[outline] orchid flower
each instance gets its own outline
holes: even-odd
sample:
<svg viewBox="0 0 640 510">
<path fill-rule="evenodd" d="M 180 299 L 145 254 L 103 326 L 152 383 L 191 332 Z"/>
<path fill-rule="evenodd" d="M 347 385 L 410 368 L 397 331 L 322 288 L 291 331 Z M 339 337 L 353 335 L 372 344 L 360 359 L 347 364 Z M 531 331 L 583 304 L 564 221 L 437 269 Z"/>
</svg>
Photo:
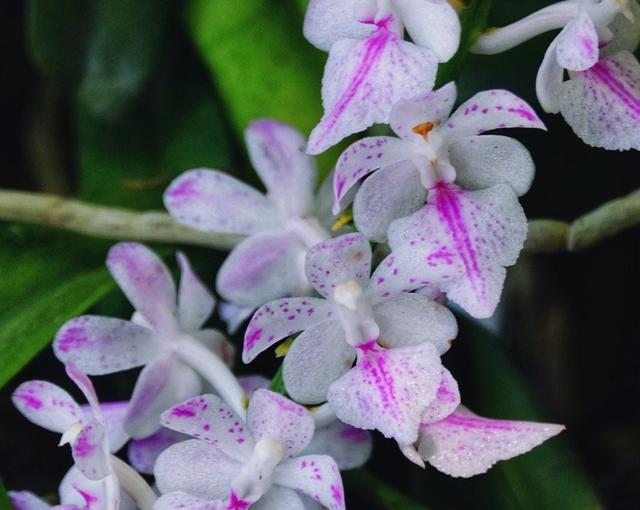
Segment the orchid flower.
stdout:
<svg viewBox="0 0 640 510">
<path fill-rule="evenodd" d="M 393 103 L 399 100 L 431 90 L 434 84 L 438 63 L 448 61 L 457 50 L 460 38 L 460 23 L 456 12 L 446 0 L 311 0 L 305 17 L 304 34 L 314 46 L 329 53 L 322 82 L 322 98 L 325 115 L 311 133 L 307 150 L 311 155 L 320 153 L 350 134 L 363 130 L 375 123 L 387 123 Z M 403 40 L 405 27 L 414 42 Z"/>
<path fill-rule="evenodd" d="M 561 113 L 577 135 L 587 144 L 611 150 L 640 149 L 640 65 L 632 53 L 640 43 L 640 8 L 636 0 L 565 0 L 546 7 L 517 22 L 479 37 L 472 50 L 477 53 L 492 54 L 502 52 L 546 31 L 562 28 L 546 51 L 536 79 L 536 90 L 539 101 L 545 111 L 551 113 Z M 564 81 L 565 69 L 570 77 Z"/>
<path fill-rule="evenodd" d="M 125 420 L 125 428 L 131 437 L 138 439 L 150 436 L 160 428 L 159 415 L 165 410 L 178 402 L 201 392 L 202 384 L 198 372 L 225 398 L 242 413 L 243 391 L 225 364 L 230 362 L 230 347 L 222 334 L 212 329 L 200 329 L 214 308 L 214 298 L 198 279 L 185 256 L 179 253 L 177 257 L 182 273 L 178 293 L 169 271 L 160 258 L 143 245 L 135 243 L 117 243 L 108 253 L 107 266 L 116 281 L 136 310 L 131 321 L 106 317 L 87 315 L 73 319 L 64 324 L 57 334 L 53 345 L 56 356 L 64 363 L 72 362 L 81 370 L 91 375 L 107 374 L 143 366 L 131 398 Z"/>
<path fill-rule="evenodd" d="M 293 294 L 304 294 L 310 289 L 303 272 L 304 256 L 308 248 L 330 236 L 314 216 L 313 192 L 316 176 L 315 160 L 304 153 L 305 141 L 300 133 L 288 125 L 272 120 L 259 120 L 251 123 L 244 134 L 252 164 L 268 191 L 266 196 L 257 190 L 226 174 L 216 170 L 199 169 L 186 172 L 173 181 L 165 193 L 164 200 L 169 213 L 178 221 L 194 229 L 207 232 L 239 234 L 249 236 L 234 248 L 219 270 L 216 283 L 218 292 L 224 299 L 239 307 L 254 309 L 270 300 Z"/>
<path fill-rule="evenodd" d="M 492 90 L 478 93 L 450 114 L 456 98 L 455 84 L 449 83 L 437 91 L 395 104 L 391 114 L 391 127 L 400 137 L 369 137 L 353 144 L 340 156 L 334 177 L 334 212 L 340 211 L 349 190 L 363 177 L 379 170 L 364 181 L 357 193 L 354 204 L 355 224 L 363 234 L 379 242 L 387 238 L 393 252 L 376 270 L 374 278 L 381 292 L 394 293 L 428 287 L 435 292 L 443 292 L 475 317 L 489 317 L 497 306 L 505 275 L 505 267 L 514 264 L 526 238 L 527 222 L 517 197 L 527 191 L 533 179 L 534 165 L 526 148 L 516 140 L 503 136 L 482 134 L 497 128 L 523 127 L 544 129 L 544 125 L 528 104 L 508 91 Z"/>
<path fill-rule="evenodd" d="M 176 444 L 163 452 L 156 463 L 155 474 L 158 486 L 163 495 L 158 501 L 156 510 L 176 508 L 181 504 L 186 508 L 206 508 L 278 510 L 285 508 L 303 508 L 300 493 L 331 510 L 341 510 L 345 508 L 343 487 L 338 468 L 334 460 L 324 455 L 299 455 L 308 446 L 314 431 L 314 419 L 305 408 L 276 393 L 259 388 L 253 395 L 249 403 L 246 423 L 215 395 L 205 395 L 191 399 L 165 412 L 162 417 L 163 426 L 197 438 Z"/>
<path fill-rule="evenodd" d="M 346 234 L 319 244 L 308 251 L 306 261 L 306 272 L 310 282 L 324 298 L 294 298 L 277 300 L 258 309 L 250 322 L 245 334 L 243 361 L 247 364 L 260 353 L 284 338 L 302 331 L 286 353 L 283 365 L 283 378 L 288 393 L 294 400 L 306 404 L 318 404 L 326 400 L 339 419 L 357 428 L 378 430 L 406 445 L 415 440 L 422 412 L 434 398 L 440 378 L 440 354 L 446 351 L 457 332 L 457 324 L 452 314 L 444 307 L 422 296 L 403 294 L 388 297 L 383 303 L 374 281 L 369 282 L 372 254 L 370 245 L 361 234 Z"/>
</svg>

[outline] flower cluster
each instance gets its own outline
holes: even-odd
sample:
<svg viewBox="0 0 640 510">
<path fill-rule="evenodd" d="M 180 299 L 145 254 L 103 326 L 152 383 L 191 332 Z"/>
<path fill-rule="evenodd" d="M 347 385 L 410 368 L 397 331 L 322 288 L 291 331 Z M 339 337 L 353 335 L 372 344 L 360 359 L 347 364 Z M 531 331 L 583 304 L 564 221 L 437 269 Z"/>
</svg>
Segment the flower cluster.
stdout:
<svg viewBox="0 0 640 510">
<path fill-rule="evenodd" d="M 162 259 L 147 247 L 130 242 L 116 244 L 107 255 L 107 267 L 135 310 L 130 320 L 86 315 L 63 324 L 53 343 L 54 352 L 90 404 L 81 407 L 63 389 L 44 381 L 23 382 L 12 395 L 15 405 L 31 422 L 62 435 L 61 444 L 70 444 L 74 465 L 60 484 L 60 509 L 212 510 L 345 509 L 345 493 L 339 471 L 363 466 L 372 451 L 372 430 L 395 441 L 402 455 L 422 467 L 427 463 L 450 476 L 469 477 L 486 471 L 497 462 L 522 454 L 562 431 L 562 425 L 483 418 L 462 405 L 458 383 L 441 360 L 458 334 L 456 318 L 446 305 L 451 302 L 476 319 L 492 316 L 500 300 L 507 267 L 515 264 L 527 235 L 527 222 L 519 200 L 532 184 L 535 164 L 522 143 L 492 130 L 516 128 L 546 129 L 531 105 L 506 90 L 481 91 L 458 106 L 454 82 L 433 90 L 438 64 L 451 58 L 459 46 L 460 26 L 457 13 L 446 0 L 310 0 L 303 31 L 311 43 L 329 53 L 321 90 L 325 113 L 308 140 L 292 126 L 266 119 L 251 122 L 245 133 L 249 157 L 266 190 L 266 194 L 218 170 L 190 169 L 171 183 L 164 195 L 165 206 L 177 221 L 195 230 L 243 236 L 217 273 L 216 289 L 224 301 L 219 311 L 235 328 L 251 316 L 244 332 L 242 359 L 247 364 L 275 345 L 283 361 L 276 384 L 261 376 L 236 377 L 232 371 L 235 351 L 222 332 L 205 327 L 217 303 L 183 254 L 176 255 L 181 274 L 178 286 Z M 637 3 L 618 0 L 569 0 L 554 4 L 510 26 L 480 36 L 473 49 L 495 54 L 546 30 L 563 29 L 546 52 L 537 81 L 538 98 L 545 111 L 561 113 L 587 143 L 613 149 L 640 148 L 640 67 L 630 51 L 640 42 L 640 24 L 630 24 L 640 11 Z M 349 146 L 337 160 L 333 173 L 317 194 L 314 155 L 375 123 L 387 123 L 396 136 L 363 137 Z M 128 401 L 100 404 L 88 377 L 143 367 Z M 12 505 L 19 510 L 50 508 L 30 492 L 12 492 Z M 353 224 L 334 219 L 348 207 L 353 211 Z M 128 442 L 128 464 L 113 455 Z M 139 474 L 154 475 L 157 489 L 151 489 Z"/>
</svg>

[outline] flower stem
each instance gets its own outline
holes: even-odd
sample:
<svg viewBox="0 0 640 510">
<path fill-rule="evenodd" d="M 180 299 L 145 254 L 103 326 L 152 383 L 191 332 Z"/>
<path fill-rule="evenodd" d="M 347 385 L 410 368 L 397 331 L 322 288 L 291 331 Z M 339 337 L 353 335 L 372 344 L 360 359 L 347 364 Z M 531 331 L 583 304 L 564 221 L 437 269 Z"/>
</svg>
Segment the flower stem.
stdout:
<svg viewBox="0 0 640 510">
<path fill-rule="evenodd" d="M 245 394 L 237 379 L 223 361 L 217 356 L 197 341 L 189 338 L 184 338 L 179 344 L 177 351 L 181 358 L 194 369 L 206 380 L 211 384 L 225 402 L 244 420 L 246 415 L 246 411 L 244 406 Z"/>
<path fill-rule="evenodd" d="M 111 458 L 112 465 L 121 488 L 132 498 L 140 510 L 152 510 L 157 498 L 156 494 L 141 476 L 129 465 L 117 457 L 112 455 Z"/>
<path fill-rule="evenodd" d="M 361 498 L 373 504 L 375 508 L 386 510 L 429 510 L 426 506 L 420 504 L 389 485 L 371 473 L 363 469 L 347 470 L 342 473 L 343 480 L 348 490 L 351 490 Z"/>
</svg>

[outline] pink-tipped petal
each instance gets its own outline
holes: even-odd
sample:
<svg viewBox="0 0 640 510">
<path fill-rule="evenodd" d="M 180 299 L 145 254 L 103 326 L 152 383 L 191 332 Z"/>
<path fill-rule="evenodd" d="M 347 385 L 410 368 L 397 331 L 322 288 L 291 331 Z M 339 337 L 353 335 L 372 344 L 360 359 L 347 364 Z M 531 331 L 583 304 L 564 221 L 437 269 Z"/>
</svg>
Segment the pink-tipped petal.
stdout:
<svg viewBox="0 0 640 510">
<path fill-rule="evenodd" d="M 52 508 L 49 504 L 34 494 L 28 491 L 9 491 L 8 494 L 10 503 L 13 510 L 44 510 Z"/>
<path fill-rule="evenodd" d="M 209 500 L 196 497 L 181 491 L 166 493 L 158 499 L 153 506 L 154 510 L 225 510 L 225 503 L 221 500 Z"/>
<path fill-rule="evenodd" d="M 259 354 L 282 339 L 331 319 L 334 314 L 334 306 L 331 302 L 317 298 L 283 298 L 269 303 L 259 308 L 253 316 L 245 332 L 242 358 L 245 363 L 249 363 Z"/>
<path fill-rule="evenodd" d="M 84 426 L 73 442 L 72 447 L 72 452 L 75 464 L 85 477 L 91 480 L 101 480 L 111 474 L 111 467 L 105 427 L 100 423 L 93 421 Z"/>
<path fill-rule="evenodd" d="M 112 247 L 109 251 L 107 259 L 107 267 L 123 292 L 136 310 L 141 313 L 152 327 L 162 332 L 174 332 L 176 321 L 176 288 L 172 277 L 163 261 L 152 251 L 142 244 L 129 242 L 121 242 Z"/>
<path fill-rule="evenodd" d="M 194 169 L 186 172 L 175 179 L 166 190 L 164 196 L 165 207 L 177 221 L 196 230 L 215 233 L 252 234 L 273 228 L 281 222 L 277 209 L 269 199 L 252 187 L 220 171 L 205 169 Z"/>
<path fill-rule="evenodd" d="M 181 271 L 181 275 L 178 294 L 178 318 L 183 329 L 187 331 L 194 331 L 200 328 L 209 317 L 213 311 L 215 304 L 215 299 L 210 291 L 201 281 L 192 269 L 188 259 L 183 253 L 178 253 L 177 258 Z"/>
<path fill-rule="evenodd" d="M 258 389 L 250 401 L 247 413 L 247 425 L 252 434 L 255 441 L 265 438 L 274 440 L 281 444 L 286 450 L 287 455 L 291 456 L 295 455 L 306 448 L 310 441 L 314 430 L 314 420 L 310 412 L 302 406 L 293 402 L 280 394 L 264 389 Z"/>
<path fill-rule="evenodd" d="M 319 293 L 332 300 L 336 286 L 350 281 L 358 283 L 361 287 L 365 287 L 369 280 L 371 269 L 372 251 L 369 243 L 364 236 L 358 233 L 353 233 L 340 236 L 318 244 L 313 247 L 306 254 L 305 269 L 308 280 Z"/>
<path fill-rule="evenodd" d="M 389 349 L 383 349 L 373 344 L 360 346 L 356 365 L 330 387 L 328 395 L 329 404 L 341 421 L 362 429 L 377 429 L 386 437 L 393 438 L 402 444 L 410 444 L 416 440 L 422 414 L 435 397 L 440 380 L 440 359 L 433 344 L 426 343 L 417 346 Z"/>
<path fill-rule="evenodd" d="M 84 415 L 80 407 L 68 393 L 59 387 L 49 382 L 33 380 L 23 383 L 12 393 L 12 402 L 21 413 L 31 422 L 50 431 L 62 434 L 73 425 L 84 421 Z"/>
<path fill-rule="evenodd" d="M 622 51 L 612 56 L 600 59 L 596 65 L 586 71 L 573 73 L 570 79 L 562 84 L 560 101 L 562 114 L 575 133 L 588 145 L 613 150 L 640 149 L 640 65 L 634 55 L 627 51 Z"/>
<path fill-rule="evenodd" d="M 312 154 L 321 153 L 350 134 L 361 131 L 375 123 L 387 123 L 393 105 L 400 99 L 410 97 L 433 87 L 437 65 L 435 55 L 429 50 L 405 41 L 387 26 L 395 21 L 392 16 L 378 22 L 378 29 L 365 39 L 344 39 L 337 42 L 331 47 L 323 78 L 322 96 L 325 113 L 319 124 L 315 127 L 310 136 L 307 151 Z"/>
<path fill-rule="evenodd" d="M 125 320 L 98 316 L 86 315 L 72 319 L 64 324 L 56 335 L 53 344 L 54 353 L 59 360 L 64 363 L 73 363 L 79 370 L 92 375 L 102 375 L 125 370 L 146 364 L 157 355 L 161 347 L 161 342 L 155 332 L 150 329 Z"/>
<path fill-rule="evenodd" d="M 446 368 L 442 367 L 440 384 L 437 391 L 435 400 L 427 407 L 422 416 L 421 422 L 424 424 L 434 423 L 442 420 L 453 413 L 457 409 L 460 404 L 460 394 L 457 382 Z"/>
<path fill-rule="evenodd" d="M 145 474 L 153 474 L 154 465 L 159 455 L 166 449 L 176 443 L 185 440 L 189 436 L 162 427 L 158 432 L 146 438 L 131 441 L 128 448 L 128 456 L 129 462 L 135 470 Z"/>
<path fill-rule="evenodd" d="M 324 427 L 316 429 L 311 442 L 303 453 L 312 454 L 327 455 L 335 460 L 340 470 L 346 470 L 358 468 L 365 464 L 370 457 L 373 445 L 372 435 L 369 431 L 356 428 L 336 420 L 332 423 Z"/>
<path fill-rule="evenodd" d="M 363 138 L 352 144 L 341 154 L 337 162 L 333 178 L 334 195 L 333 214 L 338 214 L 340 210 L 348 205 L 347 198 L 353 196 L 349 191 L 364 177 L 376 170 L 410 158 L 411 154 L 410 149 L 402 139 L 386 136 Z"/>
<path fill-rule="evenodd" d="M 481 417 L 460 406 L 457 411 L 441 421 L 431 424 L 422 424 L 420 433 L 419 454 L 424 459 L 437 469 L 451 476 L 464 478 L 484 473 L 498 461 L 508 459 L 527 452 L 560 432 L 565 428 L 561 425 L 520 421 L 498 420 Z"/>
<path fill-rule="evenodd" d="M 582 71 L 588 69 L 596 63 L 599 55 L 598 44 L 598 35 L 592 20 L 586 12 L 582 10 L 577 17 L 567 24 L 557 37 L 556 42 L 556 55 L 558 64 L 565 69 L 573 71 Z"/>
<path fill-rule="evenodd" d="M 377 9 L 376 0 L 311 0 L 307 8 L 303 30 L 305 36 L 314 46 L 325 51 L 329 51 L 334 43 L 342 39 L 358 39 L 367 37 L 376 27 L 371 24 L 362 23 L 362 20 L 372 19 L 376 15 Z"/>
<path fill-rule="evenodd" d="M 314 159 L 305 153 L 306 141 L 300 132 L 288 125 L 274 120 L 262 119 L 251 122 L 244 133 L 250 158 L 254 168 L 264 183 L 272 200 L 286 217 L 298 216 L 309 212 L 312 203 L 316 177 L 316 167 Z"/>
<path fill-rule="evenodd" d="M 334 459 L 325 455 L 307 455 L 292 459 L 278 466 L 275 471 L 275 479 L 276 483 L 293 489 L 309 496 L 330 510 L 345 510 L 344 490 L 339 470 Z"/>
<path fill-rule="evenodd" d="M 163 427 L 204 440 L 223 452 L 228 456 L 241 462 L 247 461 L 252 454 L 254 442 L 250 432 L 239 417 L 228 406 L 222 399 L 214 395 L 202 395 L 185 401 L 164 412 L 161 419 Z"/>
</svg>

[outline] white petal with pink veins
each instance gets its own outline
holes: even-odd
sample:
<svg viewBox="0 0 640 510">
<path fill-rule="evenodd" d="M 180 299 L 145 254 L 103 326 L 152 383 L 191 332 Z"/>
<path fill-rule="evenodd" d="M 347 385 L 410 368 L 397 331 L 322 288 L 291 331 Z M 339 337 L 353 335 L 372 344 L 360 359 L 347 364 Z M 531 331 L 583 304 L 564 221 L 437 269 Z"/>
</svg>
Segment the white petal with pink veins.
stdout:
<svg viewBox="0 0 640 510">
<path fill-rule="evenodd" d="M 111 474 L 111 466 L 106 441 L 107 441 L 105 427 L 101 424 L 94 421 L 85 425 L 77 436 L 72 445 L 72 452 L 75 464 L 80 470 L 84 476 L 91 480 L 101 480 Z"/>
<path fill-rule="evenodd" d="M 577 135 L 586 143 L 595 147 L 600 147 L 610 150 L 619 150 L 640 149 L 640 65 L 635 56 L 627 51 L 622 51 L 612 56 L 600 59 L 597 64 L 585 71 L 572 73 L 571 79 L 562 84 L 560 101 L 562 115 Z"/>
<path fill-rule="evenodd" d="M 384 282 L 375 289 L 384 297 L 385 293 L 416 289 L 428 285 L 433 289 L 437 288 L 475 317 L 482 318 L 491 316 L 499 300 L 506 272 L 505 267 L 514 264 L 523 246 L 527 231 L 526 218 L 514 192 L 509 185 L 500 184 L 486 190 L 468 192 L 451 185 L 441 184 L 432 191 L 427 205 L 410 217 L 397 220 L 390 226 L 389 237 L 392 253 L 380 264 L 372 277 L 374 281 L 384 277 Z"/>
<path fill-rule="evenodd" d="M 196 230 L 208 232 L 220 232 L 238 234 L 252 234 L 272 228 L 279 224 L 282 220 L 276 208 L 268 198 L 252 187 L 220 171 L 205 169 L 194 169 L 186 172 L 175 179 L 166 190 L 164 196 L 165 207 L 176 220 Z"/>
<path fill-rule="evenodd" d="M 214 395 L 202 395 L 188 400 L 164 412 L 161 419 L 162 425 L 173 430 L 204 440 L 222 451 L 231 458 L 244 462 L 250 458 L 254 447 L 253 437 L 242 421 L 229 407 L 223 400 Z"/>
<path fill-rule="evenodd" d="M 556 42 L 556 52 L 558 64 L 565 69 L 576 71 L 581 71 L 589 68 L 597 62 L 599 53 L 598 46 L 598 36 L 593 22 L 586 12 L 581 11 L 579 15 L 568 24 L 564 28 L 557 37 Z"/>
<path fill-rule="evenodd" d="M 248 364 L 259 354 L 282 339 L 331 319 L 334 314 L 334 305 L 327 300 L 316 298 L 285 298 L 265 304 L 255 312 L 245 332 L 243 354 L 243 361 Z"/>
<path fill-rule="evenodd" d="M 307 495 L 330 510 L 341 510 L 345 509 L 344 491 L 339 470 L 335 462 L 331 457 L 324 455 L 306 455 L 287 461 L 276 468 L 274 478 L 276 483 L 294 489 Z"/>
<path fill-rule="evenodd" d="M 403 98 L 410 97 L 432 88 L 435 78 L 437 64 L 434 54 L 429 50 L 403 40 L 386 26 L 393 21 L 390 17 L 379 22 L 377 30 L 370 36 L 362 40 L 344 39 L 332 45 L 323 76 L 322 95 L 325 114 L 310 136 L 307 151 L 312 154 L 321 153 L 350 134 L 361 131 L 375 123 L 388 123 L 390 110 L 394 103 Z"/>
<path fill-rule="evenodd" d="M 437 391 L 435 400 L 430 404 L 424 412 L 421 420 L 423 424 L 435 423 L 445 418 L 455 411 L 460 404 L 460 394 L 457 382 L 446 368 L 442 367 L 442 373 L 439 387 Z"/>
<path fill-rule="evenodd" d="M 59 387 L 49 382 L 33 380 L 23 383 L 12 393 L 12 402 L 21 413 L 31 422 L 48 430 L 62 434 L 75 424 L 84 421 L 84 414 L 80 407 L 68 393 Z"/>
<path fill-rule="evenodd" d="M 250 159 L 256 172 L 264 183 L 272 200 L 286 217 L 308 213 L 313 201 L 313 194 L 316 178 L 316 167 L 314 159 L 305 153 L 306 141 L 300 132 L 288 125 L 277 121 L 266 119 L 252 121 L 244 132 Z"/>
<path fill-rule="evenodd" d="M 250 401 L 247 413 L 247 426 L 252 433 L 256 443 L 265 437 L 281 444 L 285 449 L 288 455 L 295 455 L 304 449 L 308 444 L 313 434 L 314 426 L 314 421 L 310 412 L 302 406 L 293 402 L 281 395 L 265 389 L 258 389 Z"/>
<path fill-rule="evenodd" d="M 327 426 L 316 429 L 311 442 L 303 453 L 312 454 L 327 455 L 335 460 L 340 470 L 346 470 L 358 468 L 365 464 L 370 457 L 373 445 L 372 435 L 369 431 L 356 428 L 336 420 Z"/>
<path fill-rule="evenodd" d="M 497 420 L 477 416 L 462 406 L 455 412 L 440 422 L 421 425 L 419 451 L 422 458 L 439 470 L 454 477 L 469 477 L 485 472 L 497 462 L 511 458 L 529 451 L 551 437 L 555 436 L 565 428 L 561 425 L 519 421 Z"/>
<path fill-rule="evenodd" d="M 181 270 L 181 275 L 178 293 L 178 315 L 182 328 L 187 331 L 194 331 L 200 328 L 209 317 L 213 311 L 215 304 L 215 299 L 212 294 L 193 271 L 188 259 L 184 254 L 179 252 L 176 256 Z"/>
<path fill-rule="evenodd" d="M 379 430 L 386 437 L 392 437 L 402 444 L 410 444 L 416 440 L 422 413 L 435 397 L 440 380 L 440 359 L 433 344 L 426 343 L 418 346 L 388 349 L 379 348 L 374 344 L 365 344 L 359 347 L 358 359 L 354 367 L 330 387 L 328 395 L 329 404 L 339 419 L 358 428 Z"/>
</svg>

